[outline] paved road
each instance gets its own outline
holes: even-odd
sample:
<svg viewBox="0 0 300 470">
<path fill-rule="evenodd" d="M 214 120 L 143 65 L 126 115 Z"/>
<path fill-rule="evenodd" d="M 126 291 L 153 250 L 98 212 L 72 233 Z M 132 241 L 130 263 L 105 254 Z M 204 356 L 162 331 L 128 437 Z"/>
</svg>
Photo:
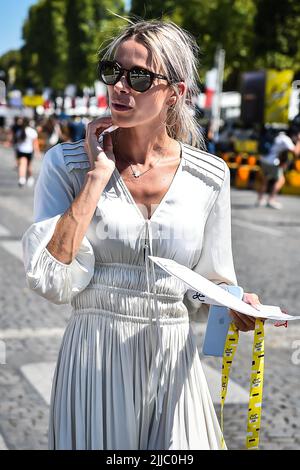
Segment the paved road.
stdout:
<svg viewBox="0 0 300 470">
<path fill-rule="evenodd" d="M 22 235 L 32 220 L 32 188 L 18 188 L 13 153 L 0 147 L 0 312 L 0 449 L 47 449 L 47 435 L 48 409 L 52 374 L 64 328 L 71 312 L 69 307 L 51 304 L 28 289 L 25 283 L 20 240 Z M 300 254 L 299 248 L 300 234 L 300 208 L 299 199 L 291 197 L 281 197 L 285 211 L 254 207 L 255 196 L 253 192 L 232 190 L 233 236 L 233 247 L 236 269 L 239 281 L 246 291 L 259 293 L 262 303 L 279 305 L 296 315 L 300 304 L 299 278 Z M 290 323 L 288 328 L 276 328 L 270 324 L 266 324 L 266 347 L 264 400 L 260 449 L 300 449 L 300 322 Z M 243 449 L 246 435 L 246 421 L 252 341 L 252 333 L 242 333 L 232 372 L 232 380 L 225 409 L 225 438 L 230 449 Z M 219 393 L 221 362 L 219 358 L 203 357 L 199 350 L 216 409 L 219 415 Z M 199 322 L 199 347 L 202 340 L 205 324 Z M 39 162 L 35 162 L 35 172 L 39 170 Z"/>
</svg>

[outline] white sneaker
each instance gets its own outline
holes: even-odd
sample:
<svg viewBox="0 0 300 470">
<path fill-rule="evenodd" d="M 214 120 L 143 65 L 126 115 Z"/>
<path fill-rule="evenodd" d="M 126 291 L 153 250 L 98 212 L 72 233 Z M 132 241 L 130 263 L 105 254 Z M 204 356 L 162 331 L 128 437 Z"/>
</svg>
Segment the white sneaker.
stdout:
<svg viewBox="0 0 300 470">
<path fill-rule="evenodd" d="M 267 206 L 274 209 L 281 210 L 282 208 L 282 204 L 277 201 L 273 199 L 271 200 L 269 200 Z"/>
<path fill-rule="evenodd" d="M 26 182 L 26 178 L 24 177 L 20 177 L 18 181 L 19 188 L 20 187 L 21 187 L 25 186 Z"/>
<path fill-rule="evenodd" d="M 27 180 L 27 185 L 28 187 L 32 187 L 33 186 L 35 182 L 35 178 L 32 176 L 30 176 Z"/>
<path fill-rule="evenodd" d="M 255 207 L 265 207 L 266 205 L 266 201 L 263 197 L 262 199 L 258 199 L 255 204 Z"/>
</svg>

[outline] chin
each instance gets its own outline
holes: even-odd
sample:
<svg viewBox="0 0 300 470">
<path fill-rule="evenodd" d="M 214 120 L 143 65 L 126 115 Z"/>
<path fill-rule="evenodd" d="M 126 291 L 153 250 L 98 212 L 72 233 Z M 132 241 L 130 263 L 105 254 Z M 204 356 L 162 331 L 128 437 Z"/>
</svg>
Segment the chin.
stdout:
<svg viewBox="0 0 300 470">
<path fill-rule="evenodd" d="M 136 123 L 127 116 L 120 116 L 112 111 L 111 113 L 112 119 L 113 124 L 123 128 L 135 127 L 134 126 L 138 124 Z"/>
</svg>

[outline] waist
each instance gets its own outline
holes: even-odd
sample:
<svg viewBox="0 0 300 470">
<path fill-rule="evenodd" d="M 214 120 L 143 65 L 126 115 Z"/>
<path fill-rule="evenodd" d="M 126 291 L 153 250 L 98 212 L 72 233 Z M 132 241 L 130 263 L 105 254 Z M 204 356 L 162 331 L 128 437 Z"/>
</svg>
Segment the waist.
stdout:
<svg viewBox="0 0 300 470">
<path fill-rule="evenodd" d="M 93 308 L 88 308 L 74 309 L 73 312 L 74 317 L 79 317 L 85 315 L 90 315 L 108 318 L 113 321 L 117 321 L 135 323 L 149 325 L 150 323 L 154 326 L 156 326 L 156 319 L 151 317 L 151 323 L 149 317 L 143 316 L 132 315 L 128 313 L 124 314 L 108 310 L 101 308 L 91 307 Z M 186 324 L 189 323 L 189 319 L 188 314 L 184 314 L 186 315 L 176 316 L 176 317 L 168 315 L 169 316 L 160 316 L 159 321 L 161 325 L 167 324 L 168 325 Z"/>
<path fill-rule="evenodd" d="M 187 315 L 187 310 L 182 300 L 186 289 L 184 283 L 173 276 L 170 275 L 159 267 L 155 268 L 155 284 L 148 286 L 146 277 L 145 266 L 116 263 L 96 263 L 94 274 L 87 288 L 77 295 L 72 300 L 72 305 L 74 312 L 84 309 L 93 309 L 101 311 L 106 311 L 139 318 L 148 318 L 155 312 L 155 302 L 157 302 L 157 306 L 160 318 L 179 318 Z"/>
<path fill-rule="evenodd" d="M 182 299 L 186 289 L 185 284 L 177 278 L 169 274 L 154 263 L 155 282 L 153 285 L 152 276 L 150 279 L 150 286 L 147 284 L 146 265 L 119 263 L 101 263 L 96 261 L 94 270 L 94 274 L 87 288 L 100 288 L 104 287 L 122 290 L 133 293 L 140 294 L 150 293 L 155 291 L 158 297 L 163 296 L 170 298 Z"/>
</svg>

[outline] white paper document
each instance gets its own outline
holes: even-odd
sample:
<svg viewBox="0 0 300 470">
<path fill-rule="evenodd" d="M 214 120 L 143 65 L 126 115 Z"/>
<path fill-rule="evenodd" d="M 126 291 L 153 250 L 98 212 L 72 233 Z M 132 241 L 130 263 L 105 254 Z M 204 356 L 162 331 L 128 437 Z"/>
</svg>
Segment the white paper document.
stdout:
<svg viewBox="0 0 300 470">
<path fill-rule="evenodd" d="M 195 290 L 195 299 L 198 299 L 200 303 L 204 303 L 224 306 L 241 313 L 255 317 L 279 321 L 279 320 L 286 321 L 300 319 L 300 316 L 293 316 L 283 313 L 280 308 L 276 306 L 262 305 L 257 306 L 257 309 L 239 299 L 221 287 L 208 280 L 199 274 L 184 266 L 170 259 L 152 256 L 149 256 L 150 259 L 167 272 L 182 281 L 191 289 Z"/>
</svg>

